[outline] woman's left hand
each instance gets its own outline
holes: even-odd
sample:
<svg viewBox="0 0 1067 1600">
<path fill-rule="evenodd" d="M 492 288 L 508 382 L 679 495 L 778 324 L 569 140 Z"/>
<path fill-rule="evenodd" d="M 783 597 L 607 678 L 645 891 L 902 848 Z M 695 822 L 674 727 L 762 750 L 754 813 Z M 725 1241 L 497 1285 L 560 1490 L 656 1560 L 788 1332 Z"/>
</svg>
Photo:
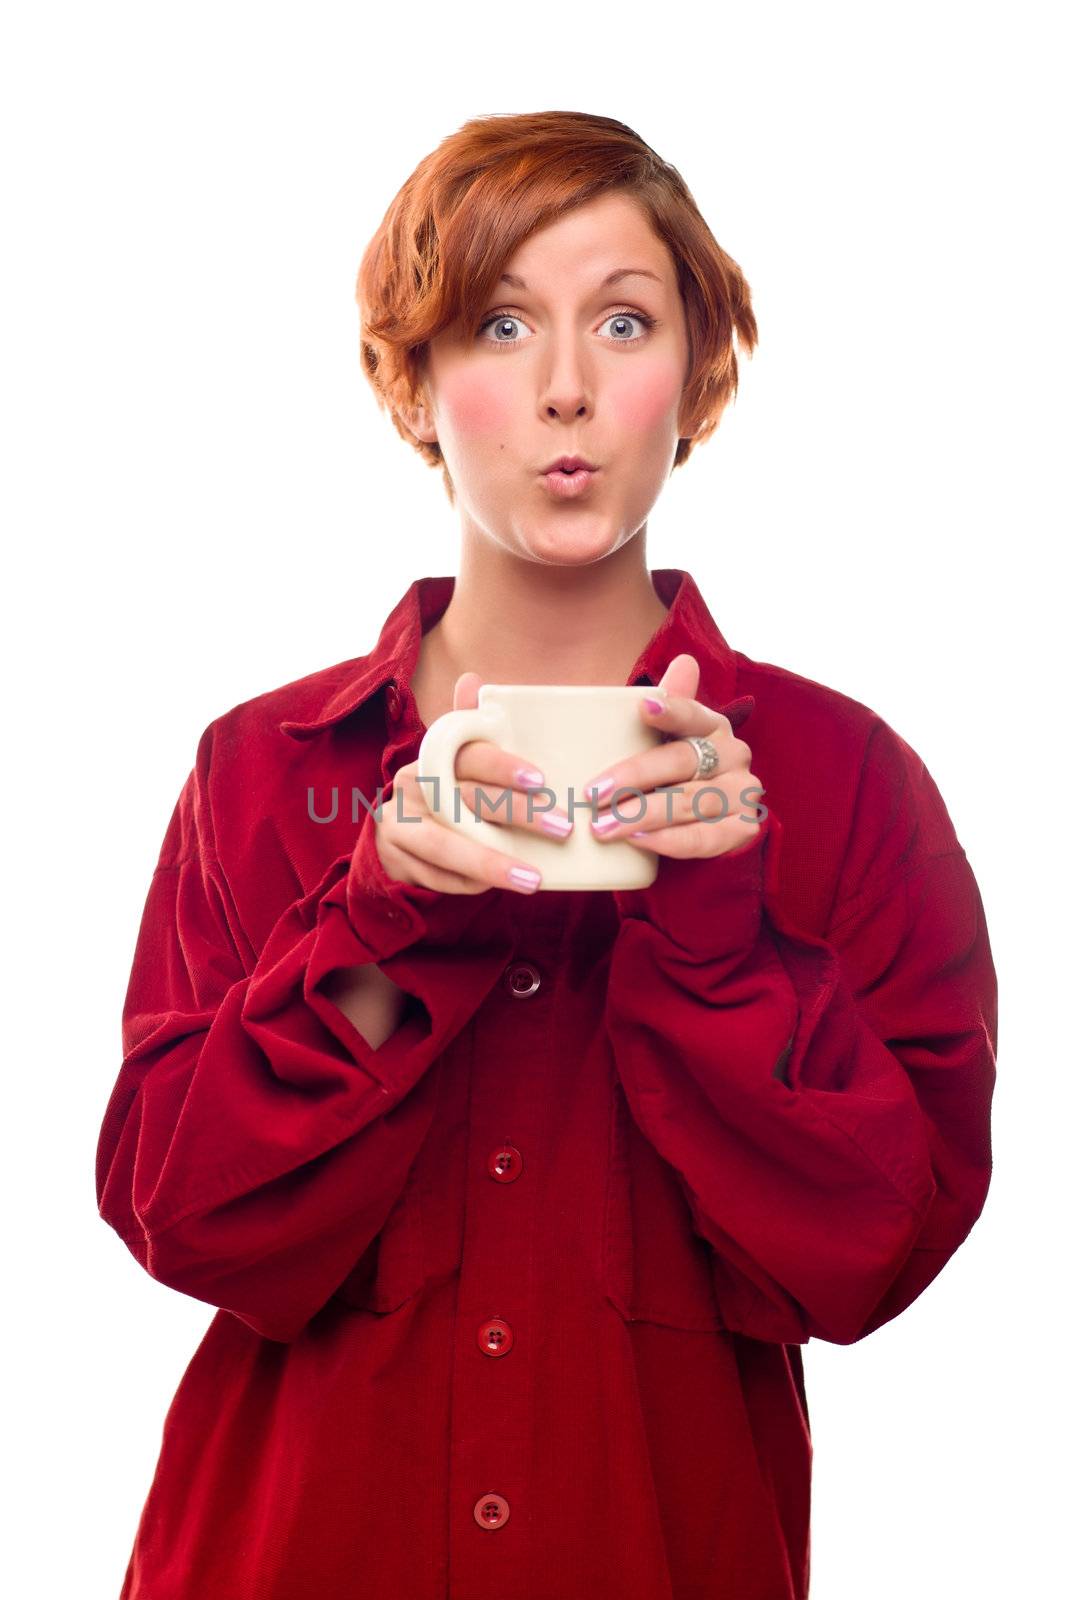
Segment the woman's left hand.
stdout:
<svg viewBox="0 0 1067 1600">
<path fill-rule="evenodd" d="M 643 719 L 665 736 L 661 746 L 618 761 L 585 785 L 585 798 L 597 804 L 599 815 L 590 823 L 595 836 L 611 841 L 627 839 L 658 854 L 687 860 L 721 855 L 753 841 L 761 818 L 758 800 L 765 790 L 751 771 L 752 752 L 747 743 L 735 735 L 727 718 L 692 698 L 699 685 L 699 665 L 691 654 L 681 654 L 671 661 L 657 688 L 648 690 L 648 698 L 664 706 L 658 713 L 640 701 Z M 709 777 L 694 778 L 699 758 L 687 739 L 691 734 L 710 738 L 720 759 Z"/>
</svg>

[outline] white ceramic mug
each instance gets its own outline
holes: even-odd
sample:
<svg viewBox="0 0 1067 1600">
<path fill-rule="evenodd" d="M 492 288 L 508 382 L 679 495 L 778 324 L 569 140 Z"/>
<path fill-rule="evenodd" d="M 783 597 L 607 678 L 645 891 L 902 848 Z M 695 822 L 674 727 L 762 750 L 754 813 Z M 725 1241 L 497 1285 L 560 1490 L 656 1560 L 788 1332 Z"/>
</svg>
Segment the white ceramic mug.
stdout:
<svg viewBox="0 0 1067 1600">
<path fill-rule="evenodd" d="M 477 707 L 444 713 L 428 727 L 420 745 L 417 768 L 422 796 L 437 818 L 482 843 L 530 864 L 542 873 L 541 890 L 643 889 L 656 879 L 659 855 L 623 840 L 597 839 L 589 829 L 597 813 L 585 794 L 585 784 L 627 757 L 661 744 L 661 735 L 642 718 L 640 702 L 649 691 L 646 686 L 520 685 L 482 683 Z M 537 767 L 545 775 L 545 789 L 529 796 L 530 815 L 557 808 L 573 818 L 574 828 L 565 840 L 554 839 L 509 822 L 506 793 L 497 806 L 481 784 L 474 787 L 475 811 L 463 799 L 454 771 L 459 747 L 478 738 L 495 743 Z M 527 818 L 528 796 L 517 790 L 512 793 L 512 817 Z M 605 802 L 603 814 L 611 814 L 610 802 Z M 628 796 L 624 789 L 617 791 L 620 801 Z"/>
</svg>

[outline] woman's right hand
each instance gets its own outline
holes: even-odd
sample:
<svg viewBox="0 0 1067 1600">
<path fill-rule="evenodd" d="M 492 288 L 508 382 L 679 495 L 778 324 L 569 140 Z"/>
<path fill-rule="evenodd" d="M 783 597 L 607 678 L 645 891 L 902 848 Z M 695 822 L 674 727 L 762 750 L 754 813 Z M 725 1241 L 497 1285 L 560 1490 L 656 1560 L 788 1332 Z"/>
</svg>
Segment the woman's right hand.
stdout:
<svg viewBox="0 0 1067 1600">
<path fill-rule="evenodd" d="M 382 803 L 380 819 L 369 813 L 377 832 L 376 842 L 382 867 L 391 878 L 447 893 L 476 894 L 494 886 L 532 894 L 540 886 L 540 872 L 519 857 L 481 844 L 444 822 L 428 807 L 424 786 L 417 781 L 418 760 L 397 768 L 391 797 Z M 522 780 L 521 772 L 533 764 L 487 740 L 474 739 L 460 747 L 455 766 L 462 802 L 483 819 L 492 823 L 499 815 L 508 826 L 526 828 L 544 837 L 565 838 L 574 828 L 565 810 L 537 811 L 525 803 L 526 794 L 537 794 L 543 785 Z M 453 693 L 455 710 L 476 707 L 481 679 L 473 672 L 464 672 L 456 681 Z M 546 825 L 545 818 L 555 818 L 562 825 L 559 831 Z M 402 820 L 397 817 L 402 798 Z"/>
</svg>

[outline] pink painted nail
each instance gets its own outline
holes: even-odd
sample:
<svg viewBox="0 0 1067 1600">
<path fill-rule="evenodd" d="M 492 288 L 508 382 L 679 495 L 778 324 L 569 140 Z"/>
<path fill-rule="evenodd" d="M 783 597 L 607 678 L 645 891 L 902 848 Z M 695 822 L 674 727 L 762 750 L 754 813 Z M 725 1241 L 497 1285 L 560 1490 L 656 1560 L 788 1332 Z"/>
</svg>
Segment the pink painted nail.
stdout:
<svg viewBox="0 0 1067 1600">
<path fill-rule="evenodd" d="M 662 701 L 649 697 L 644 697 L 643 704 L 651 714 L 657 714 L 662 713 L 665 708 Z"/>
<path fill-rule="evenodd" d="M 538 789 L 545 787 L 545 776 L 540 770 L 530 767 L 519 767 L 516 772 L 516 781 L 524 789 Z"/>
<path fill-rule="evenodd" d="M 592 831 L 601 836 L 608 834 L 620 826 L 622 821 L 610 812 L 605 816 L 600 818 L 592 823 Z"/>
<path fill-rule="evenodd" d="M 558 837 L 566 837 L 572 832 L 574 824 L 567 817 L 554 813 L 546 813 L 541 816 L 540 821 L 541 828 L 546 832 Z"/>
<path fill-rule="evenodd" d="M 587 799 L 599 801 L 609 798 L 616 785 L 616 778 L 612 775 L 607 775 L 597 781 L 586 784 L 584 792 Z"/>
<path fill-rule="evenodd" d="M 508 869 L 507 876 L 512 883 L 522 892 L 531 893 L 537 890 L 541 881 L 541 874 L 533 870 L 514 866 Z"/>
</svg>

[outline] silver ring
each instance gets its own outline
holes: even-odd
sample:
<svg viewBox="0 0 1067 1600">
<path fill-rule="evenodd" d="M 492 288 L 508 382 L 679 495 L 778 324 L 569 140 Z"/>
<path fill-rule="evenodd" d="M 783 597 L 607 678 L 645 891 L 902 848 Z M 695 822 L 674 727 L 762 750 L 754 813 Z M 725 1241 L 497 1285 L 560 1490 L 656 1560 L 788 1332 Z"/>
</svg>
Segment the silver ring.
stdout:
<svg viewBox="0 0 1067 1600">
<path fill-rule="evenodd" d="M 703 778 L 709 776 L 719 764 L 719 756 L 710 738 L 703 736 L 687 736 L 686 741 L 692 745 L 698 756 L 698 766 L 693 778 Z"/>
</svg>

